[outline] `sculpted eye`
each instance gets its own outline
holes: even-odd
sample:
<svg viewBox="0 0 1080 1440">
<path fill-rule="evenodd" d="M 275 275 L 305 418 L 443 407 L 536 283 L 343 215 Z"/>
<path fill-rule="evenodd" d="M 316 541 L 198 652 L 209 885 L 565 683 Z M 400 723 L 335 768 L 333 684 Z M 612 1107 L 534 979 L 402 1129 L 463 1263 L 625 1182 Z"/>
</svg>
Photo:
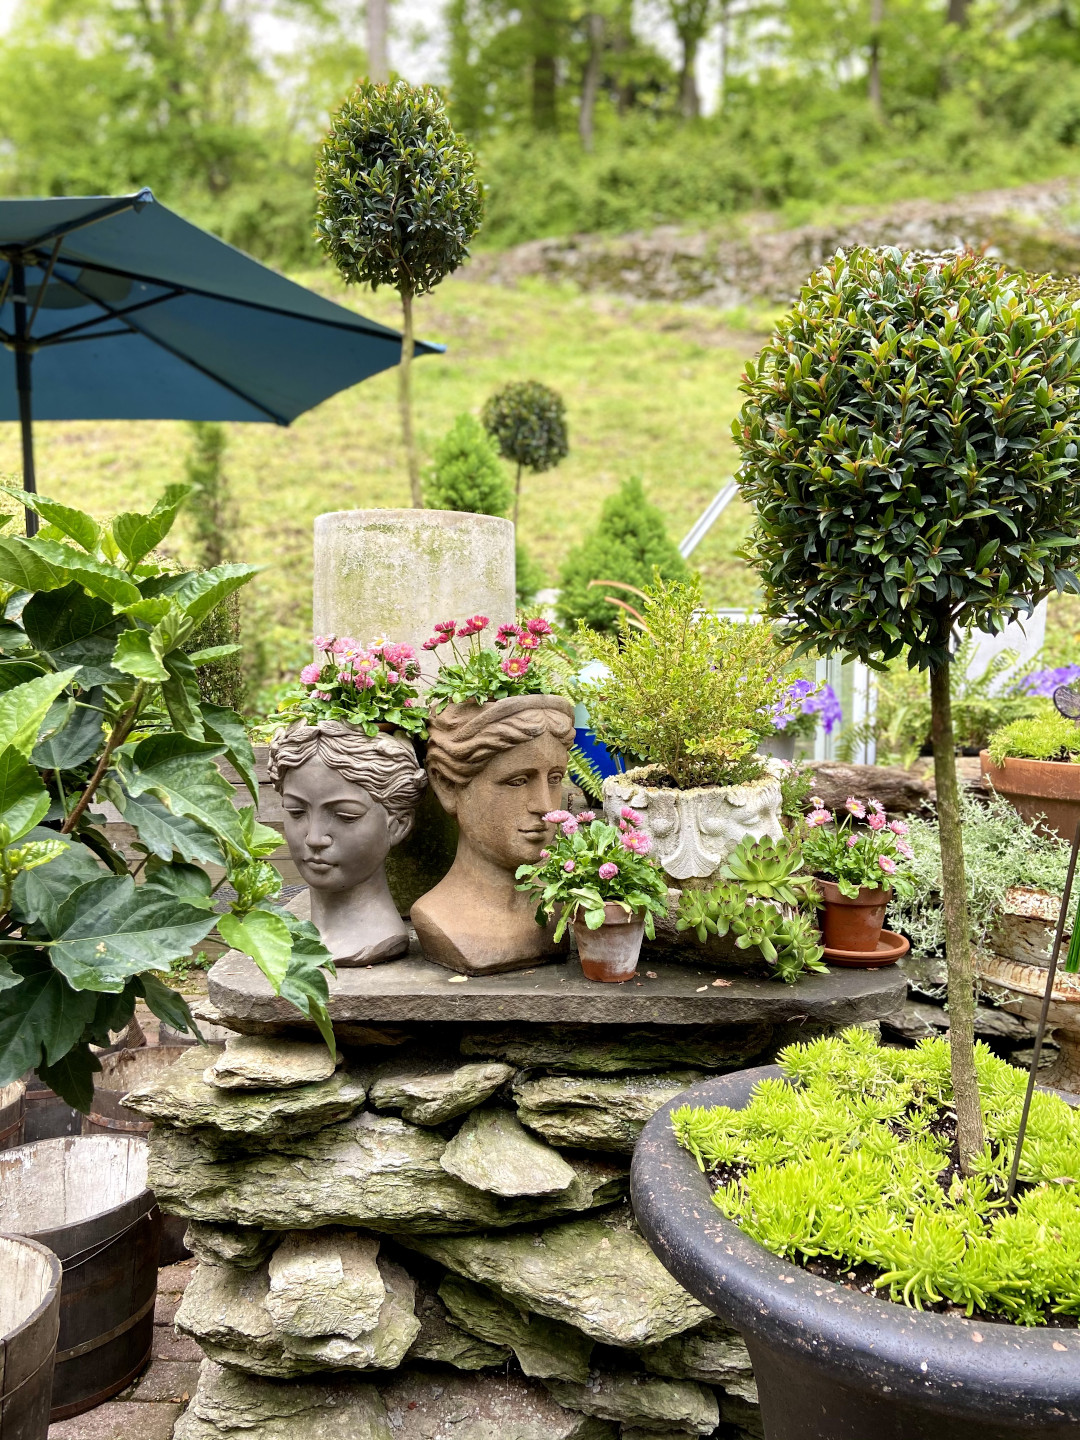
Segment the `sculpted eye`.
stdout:
<svg viewBox="0 0 1080 1440">
<path fill-rule="evenodd" d="M 508 786 L 518 787 L 528 784 L 528 776 L 514 776 L 507 779 L 504 784 Z"/>
</svg>

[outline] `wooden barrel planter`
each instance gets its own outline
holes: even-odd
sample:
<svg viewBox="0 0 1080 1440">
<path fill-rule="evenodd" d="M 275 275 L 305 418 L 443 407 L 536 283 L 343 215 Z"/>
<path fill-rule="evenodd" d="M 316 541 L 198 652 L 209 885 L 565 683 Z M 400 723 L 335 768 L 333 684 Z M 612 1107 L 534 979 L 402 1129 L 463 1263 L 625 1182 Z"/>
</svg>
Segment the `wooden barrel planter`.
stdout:
<svg viewBox="0 0 1080 1440">
<path fill-rule="evenodd" d="M 47 1139 L 81 1134 L 82 1116 L 31 1071 L 24 1079 L 26 1090 L 24 1104 L 23 1142 L 27 1144 Z"/>
<path fill-rule="evenodd" d="M 23 1143 L 24 1107 L 26 1089 L 25 1082 L 18 1080 L 0 1089 L 0 1151 L 8 1149 Z"/>
<path fill-rule="evenodd" d="M 146 1183 L 147 1143 L 139 1136 L 97 1134 L 51 1139 L 0 1153 L 0 1230 L 19 1234 L 48 1247 L 61 1262 L 63 1273 L 59 1328 L 50 1417 L 55 1422 L 81 1413 L 107 1400 L 133 1382 L 151 1358 L 161 1224 L 160 1213 Z"/>
<path fill-rule="evenodd" d="M 83 1121 L 83 1133 L 120 1133 L 144 1136 L 149 1134 L 153 1122 L 122 1104 L 123 1096 L 137 1087 L 154 1080 L 183 1056 L 189 1047 L 173 1045 L 120 1050 L 100 1057 L 102 1069 L 95 1077 L 94 1096 L 90 1111 Z M 183 1243 L 188 1221 L 179 1217 L 163 1216 L 159 1264 L 164 1267 L 189 1258 L 191 1253 Z"/>
<path fill-rule="evenodd" d="M 55 1255 L 46 1247 L 20 1236 L 0 1234 L 0 1440 L 46 1440 L 49 1424 L 54 1361 L 60 1313 L 61 1267 Z"/>
</svg>

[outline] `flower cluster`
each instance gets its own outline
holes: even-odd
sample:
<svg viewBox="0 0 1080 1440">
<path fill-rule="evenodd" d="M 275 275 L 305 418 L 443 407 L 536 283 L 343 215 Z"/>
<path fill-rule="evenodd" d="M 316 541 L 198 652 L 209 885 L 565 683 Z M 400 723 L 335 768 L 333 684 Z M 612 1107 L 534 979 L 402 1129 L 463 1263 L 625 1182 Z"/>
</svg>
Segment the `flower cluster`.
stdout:
<svg viewBox="0 0 1080 1440">
<path fill-rule="evenodd" d="M 544 693 L 544 684 L 541 669 L 536 663 L 537 655 L 553 636 L 553 627 L 542 617 L 530 618 L 522 624 L 498 625 L 491 649 L 480 638 L 492 623 L 486 615 L 475 614 L 460 624 L 449 619 L 433 626 L 434 634 L 422 644 L 425 651 L 439 651 L 444 645 L 449 647 L 448 658 L 440 660 L 439 673 L 430 690 L 431 699 L 438 709 L 448 703 L 479 703 L 521 694 Z M 466 640 L 468 645 L 460 649 L 456 641 Z"/>
<path fill-rule="evenodd" d="M 803 857 L 808 868 L 818 876 L 836 883 L 842 894 L 853 899 L 861 888 L 891 888 L 902 898 L 913 892 L 911 879 L 903 867 L 913 859 L 913 852 L 906 838 L 909 827 L 901 820 L 889 820 L 884 807 L 875 799 L 864 800 L 853 796 L 846 800 L 843 814 L 838 820 L 824 805 L 820 797 L 814 795 L 810 801 L 812 808 L 806 817 L 807 833 L 803 841 Z M 853 828 L 856 821 L 866 828 Z"/>
<path fill-rule="evenodd" d="M 811 734 L 819 719 L 825 734 L 830 734 L 843 717 L 842 707 L 831 685 L 815 683 L 805 679 L 798 679 L 789 686 L 784 698 L 773 710 L 771 717 L 777 730 L 785 730 L 794 723 L 800 733 Z M 804 723 L 804 716 L 809 723 Z"/>
<path fill-rule="evenodd" d="M 1018 693 L 1039 697 L 1051 697 L 1059 687 L 1073 684 L 1080 676 L 1080 665 L 1071 664 L 1032 672 L 1018 680 L 1015 688 Z"/>
<path fill-rule="evenodd" d="M 365 647 L 350 637 L 316 636 L 314 644 L 322 657 L 302 669 L 298 687 L 286 696 L 280 708 L 282 720 L 305 720 L 312 724 L 331 719 L 357 724 L 371 737 L 387 726 L 424 738 L 426 731 L 416 683 L 420 677 L 420 668 L 413 646 L 377 638 Z"/>
<path fill-rule="evenodd" d="M 604 905 L 614 902 L 629 912 L 644 915 L 646 936 L 654 938 L 654 915 L 667 912 L 667 882 L 657 862 L 649 856 L 651 840 L 640 828 L 641 817 L 629 807 L 622 808 L 617 826 L 587 810 L 575 815 L 565 810 L 554 810 L 545 815 L 545 822 L 556 827 L 554 842 L 541 853 L 539 864 L 518 867 L 518 889 L 539 894 L 537 921 L 543 925 L 559 910 L 556 939 L 560 939 L 568 923 L 582 911 L 589 929 L 596 929 L 605 921 Z"/>
</svg>

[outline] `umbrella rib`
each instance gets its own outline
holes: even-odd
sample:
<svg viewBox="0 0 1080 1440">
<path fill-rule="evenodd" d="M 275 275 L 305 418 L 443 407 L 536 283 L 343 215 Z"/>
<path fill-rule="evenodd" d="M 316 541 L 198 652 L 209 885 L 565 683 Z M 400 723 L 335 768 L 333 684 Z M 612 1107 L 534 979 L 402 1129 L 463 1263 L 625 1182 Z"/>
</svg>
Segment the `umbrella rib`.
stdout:
<svg viewBox="0 0 1080 1440">
<path fill-rule="evenodd" d="M 82 228 L 86 228 L 103 220 L 153 201 L 152 191 L 145 188 L 134 195 L 116 199 L 85 216 L 54 227 L 35 238 L 11 248 L 16 248 L 24 253 L 55 240 L 64 238 Z"/>
<path fill-rule="evenodd" d="M 65 340 L 69 337 L 76 336 L 78 332 L 103 323 L 109 318 L 116 318 L 120 319 L 137 311 L 149 308 L 166 302 L 184 293 L 180 290 L 171 290 L 167 295 L 157 296 L 153 298 L 111 313 L 106 316 L 100 316 L 51 333 L 37 342 L 40 348 Z M 74 285 L 60 276 L 58 282 L 75 289 Z M 89 293 L 78 290 L 79 294 Z M 123 332 L 108 332 L 112 334 Z"/>
<path fill-rule="evenodd" d="M 77 282 L 69 280 L 67 284 L 93 302 L 134 333 L 157 345 L 226 389 L 282 426 L 287 426 L 290 422 L 231 382 L 216 374 L 210 369 L 159 337 L 151 335 L 133 322 L 125 318 L 125 313 L 117 310 L 99 297 L 94 296 L 80 287 Z"/>
</svg>

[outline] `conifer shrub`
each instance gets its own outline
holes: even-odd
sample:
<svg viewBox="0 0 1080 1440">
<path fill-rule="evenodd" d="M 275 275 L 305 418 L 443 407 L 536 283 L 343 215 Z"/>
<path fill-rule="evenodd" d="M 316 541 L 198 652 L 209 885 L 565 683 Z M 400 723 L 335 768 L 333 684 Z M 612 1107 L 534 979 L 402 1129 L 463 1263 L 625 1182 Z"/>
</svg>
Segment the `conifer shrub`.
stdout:
<svg viewBox="0 0 1080 1440">
<path fill-rule="evenodd" d="M 557 608 L 560 619 L 570 624 L 582 619 L 593 630 L 616 633 L 619 610 L 606 596 L 622 597 L 620 590 L 590 585 L 590 580 L 611 581 L 644 589 L 653 583 L 655 570 L 664 581 L 688 581 L 690 569 L 669 536 L 662 513 L 646 499 L 640 478 L 632 476 L 605 502 L 596 529 L 568 553 L 560 577 L 560 597 Z"/>
<path fill-rule="evenodd" d="M 507 476 L 495 448 L 480 422 L 466 412 L 458 416 L 449 431 L 435 448 L 434 459 L 425 487 L 425 501 L 427 508 L 500 516 L 505 516 L 510 505 L 512 494 Z"/>
</svg>

